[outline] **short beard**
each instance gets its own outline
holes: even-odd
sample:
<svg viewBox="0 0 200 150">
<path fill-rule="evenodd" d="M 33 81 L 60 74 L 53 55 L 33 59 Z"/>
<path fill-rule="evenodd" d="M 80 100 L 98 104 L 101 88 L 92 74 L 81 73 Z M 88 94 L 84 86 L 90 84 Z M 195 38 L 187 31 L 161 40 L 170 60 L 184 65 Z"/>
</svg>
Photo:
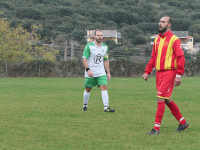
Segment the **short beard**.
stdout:
<svg viewBox="0 0 200 150">
<path fill-rule="evenodd" d="M 163 29 L 158 31 L 161 33 L 165 33 L 167 31 L 167 27 L 163 27 L 165 28 L 161 28 Z"/>
<path fill-rule="evenodd" d="M 97 40 L 97 38 L 94 39 L 99 43 L 101 43 L 101 41 Z"/>
</svg>

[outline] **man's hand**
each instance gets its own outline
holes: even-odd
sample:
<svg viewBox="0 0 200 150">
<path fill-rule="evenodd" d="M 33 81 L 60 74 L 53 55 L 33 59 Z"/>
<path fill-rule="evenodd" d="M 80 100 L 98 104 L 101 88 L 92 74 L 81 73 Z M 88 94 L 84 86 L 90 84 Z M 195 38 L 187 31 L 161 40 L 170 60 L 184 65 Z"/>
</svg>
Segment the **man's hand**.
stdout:
<svg viewBox="0 0 200 150">
<path fill-rule="evenodd" d="M 181 83 L 181 77 L 176 77 L 174 83 L 175 83 L 175 87 L 180 85 Z"/>
<path fill-rule="evenodd" d="M 89 76 L 89 77 L 93 77 L 93 72 L 90 70 L 88 70 L 87 73 Z"/>
<path fill-rule="evenodd" d="M 111 78 L 111 76 L 109 72 L 107 75 L 107 80 L 109 81 Z"/>
<path fill-rule="evenodd" d="M 146 74 L 143 74 L 143 78 L 146 82 L 148 79 L 148 74 L 144 73 Z"/>
</svg>

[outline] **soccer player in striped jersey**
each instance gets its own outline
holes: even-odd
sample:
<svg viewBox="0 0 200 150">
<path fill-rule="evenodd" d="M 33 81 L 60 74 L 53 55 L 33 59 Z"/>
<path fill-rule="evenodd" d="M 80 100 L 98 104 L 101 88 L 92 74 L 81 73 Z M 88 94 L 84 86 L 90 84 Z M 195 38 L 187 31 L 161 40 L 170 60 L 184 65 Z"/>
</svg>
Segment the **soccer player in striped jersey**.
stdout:
<svg viewBox="0 0 200 150">
<path fill-rule="evenodd" d="M 171 94 L 173 90 L 174 85 L 177 86 L 181 84 L 181 76 L 184 72 L 185 59 L 183 50 L 182 49 L 181 42 L 171 31 L 172 20 L 169 16 L 165 16 L 160 19 L 159 26 L 159 32 L 160 32 L 159 36 L 155 39 L 152 52 L 150 61 L 149 62 L 146 67 L 145 72 L 143 76 L 144 80 L 148 81 L 148 76 L 151 72 L 154 67 L 155 67 L 157 71 L 156 76 L 157 99 L 157 110 L 155 118 L 155 125 L 153 129 L 147 134 L 151 135 L 155 135 L 160 134 L 160 127 L 162 119 L 164 114 L 165 108 L 165 104 L 168 106 L 175 118 L 179 121 L 179 125 L 175 132 L 182 131 L 188 127 L 189 123 L 185 120 L 180 112 L 178 107 L 172 99 Z"/>
<path fill-rule="evenodd" d="M 88 106 L 87 106 L 90 94 L 90 92 L 93 86 L 97 86 L 101 88 L 101 93 L 104 106 L 104 112 L 114 112 L 115 110 L 109 108 L 109 99 L 107 89 L 107 80 L 108 82 L 111 78 L 109 66 L 108 53 L 108 46 L 103 43 L 102 44 L 103 37 L 103 33 L 101 29 L 97 29 L 94 33 L 94 41 L 86 45 L 83 54 L 83 64 L 85 68 L 85 83 L 84 87 L 86 88 L 83 95 L 83 103 L 84 103 L 83 107 L 83 111 L 87 111 Z M 106 73 L 105 71 L 106 68 Z M 106 74 L 107 71 L 107 76 Z"/>
</svg>

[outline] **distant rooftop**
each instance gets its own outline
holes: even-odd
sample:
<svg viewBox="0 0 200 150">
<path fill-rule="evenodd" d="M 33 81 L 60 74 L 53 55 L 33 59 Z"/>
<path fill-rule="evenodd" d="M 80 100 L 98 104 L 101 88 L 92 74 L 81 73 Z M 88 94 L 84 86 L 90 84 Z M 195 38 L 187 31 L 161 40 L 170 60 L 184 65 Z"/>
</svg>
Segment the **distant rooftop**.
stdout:
<svg viewBox="0 0 200 150">
<path fill-rule="evenodd" d="M 188 31 L 170 31 L 179 38 L 194 38 L 192 36 L 188 36 Z M 158 34 L 153 36 L 150 38 L 154 38 L 158 37 Z"/>
<path fill-rule="evenodd" d="M 117 30 L 102 30 L 103 34 L 103 37 L 115 37 L 120 34 L 117 33 Z M 89 34 L 85 37 L 94 37 L 94 34 L 95 30 L 87 30 L 87 34 Z"/>
<path fill-rule="evenodd" d="M 188 31 L 172 31 L 173 35 L 174 34 L 179 38 L 187 38 L 188 36 Z"/>
</svg>

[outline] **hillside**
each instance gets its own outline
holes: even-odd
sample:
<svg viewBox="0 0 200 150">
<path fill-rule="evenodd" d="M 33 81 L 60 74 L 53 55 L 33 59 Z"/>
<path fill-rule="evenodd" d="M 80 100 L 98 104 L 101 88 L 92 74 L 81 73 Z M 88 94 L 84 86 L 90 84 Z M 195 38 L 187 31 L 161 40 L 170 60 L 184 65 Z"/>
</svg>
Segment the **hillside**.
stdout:
<svg viewBox="0 0 200 150">
<path fill-rule="evenodd" d="M 194 42 L 200 42 L 200 0 L 189 0 L 191 1 L 183 0 L 129 0 L 79 0 L 6 0 L 1 0 L 0 5 L 0 18 L 6 18 L 10 23 L 11 27 L 15 27 L 18 24 L 23 22 L 23 27 L 29 31 L 31 31 L 31 26 L 34 24 L 41 24 L 43 25 L 42 29 L 38 30 L 43 40 L 47 41 L 51 39 L 55 39 L 59 34 L 68 39 L 72 37 L 77 41 L 84 44 L 85 40 L 82 38 L 86 35 L 86 30 L 99 28 L 108 30 L 112 29 L 116 29 L 122 33 L 122 44 L 127 40 L 133 44 L 144 44 L 148 41 L 148 37 L 153 34 L 157 33 L 159 19 L 164 15 L 169 15 L 173 20 L 173 26 L 172 30 L 182 31 L 184 30 L 188 30 L 190 35 L 194 37 Z"/>
</svg>

